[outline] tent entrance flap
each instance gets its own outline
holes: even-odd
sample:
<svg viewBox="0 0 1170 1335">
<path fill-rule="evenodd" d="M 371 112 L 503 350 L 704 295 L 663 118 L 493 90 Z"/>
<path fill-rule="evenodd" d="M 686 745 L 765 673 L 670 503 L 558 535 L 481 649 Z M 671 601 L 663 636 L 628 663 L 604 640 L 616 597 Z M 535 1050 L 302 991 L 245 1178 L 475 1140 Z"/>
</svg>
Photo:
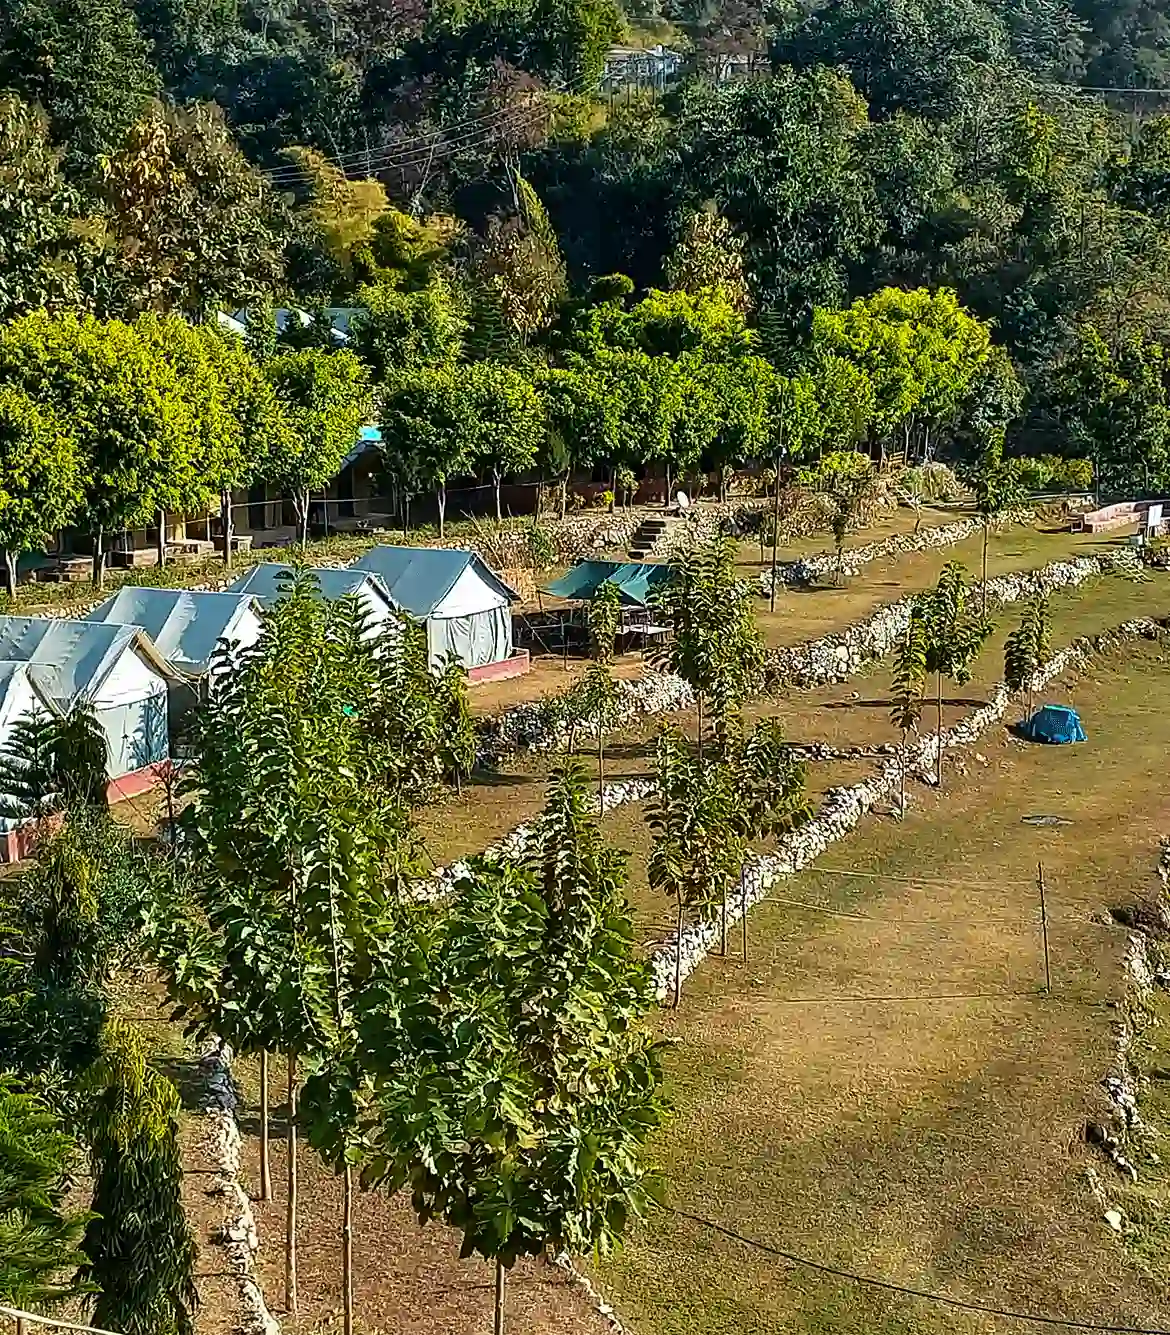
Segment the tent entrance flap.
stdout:
<svg viewBox="0 0 1170 1335">
<path fill-rule="evenodd" d="M 505 606 L 499 606 L 463 616 L 429 618 L 426 623 L 429 657 L 432 666 L 440 666 L 445 658 L 452 654 L 468 669 L 506 660 L 513 654 L 511 611 Z"/>
</svg>

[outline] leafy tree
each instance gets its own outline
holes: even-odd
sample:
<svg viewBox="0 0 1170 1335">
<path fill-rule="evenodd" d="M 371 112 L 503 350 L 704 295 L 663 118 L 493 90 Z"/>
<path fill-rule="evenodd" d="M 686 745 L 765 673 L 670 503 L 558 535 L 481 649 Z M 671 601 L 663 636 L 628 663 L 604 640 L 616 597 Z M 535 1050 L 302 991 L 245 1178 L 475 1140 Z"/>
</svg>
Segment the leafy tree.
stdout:
<svg viewBox="0 0 1170 1335">
<path fill-rule="evenodd" d="M 969 605 L 969 591 L 961 564 L 952 561 L 945 566 L 935 589 L 921 598 L 918 605 L 926 632 L 926 671 L 937 676 L 937 737 L 936 785 L 942 785 L 942 679 L 945 674 L 961 686 L 971 679 L 970 667 L 991 632 L 991 626 L 971 611 Z"/>
<path fill-rule="evenodd" d="M 655 755 L 655 789 L 647 806 L 646 819 L 653 841 L 647 869 L 650 887 L 675 900 L 676 934 L 673 1004 L 676 1009 L 681 1001 L 681 963 L 685 920 L 691 917 L 709 921 L 717 903 L 726 903 L 727 888 L 741 872 L 744 844 L 735 812 L 735 791 L 730 767 L 718 756 L 711 764 L 693 756 L 681 732 L 668 726 L 659 734 Z"/>
<path fill-rule="evenodd" d="M 673 632 L 657 658 L 690 685 L 696 696 L 700 757 L 704 745 L 703 702 L 709 699 L 719 750 L 726 749 L 731 715 L 757 679 L 762 666 L 762 642 L 753 611 L 749 589 L 736 570 L 737 543 L 725 535 L 684 549 L 670 561 L 670 579 L 655 593 L 655 601 Z"/>
<path fill-rule="evenodd" d="M 666 275 L 669 288 L 694 295 L 706 291 L 718 292 L 736 310 L 745 315 L 751 310 L 752 301 L 744 273 L 743 242 L 712 202 L 692 213 L 683 227 L 677 247 L 667 260 Z"/>
<path fill-rule="evenodd" d="M 349 451 L 353 449 L 371 412 L 368 380 L 361 362 L 349 351 L 326 352 L 310 349 L 281 354 L 264 367 L 289 428 L 270 440 L 270 450 L 260 466 L 263 477 L 290 492 L 296 513 L 302 546 L 307 544 L 311 492 L 323 490 L 336 478 Z"/>
<path fill-rule="evenodd" d="M 54 411 L 81 443 L 87 488 L 77 520 L 94 538 L 94 582 L 101 584 L 105 566 L 105 535 L 147 525 L 156 513 L 162 480 L 179 443 L 193 429 L 173 369 L 132 327 L 116 321 L 102 322 L 69 314 L 56 317 L 40 311 L 17 320 L 0 332 L 0 380 Z"/>
<path fill-rule="evenodd" d="M 382 403 L 380 427 L 383 453 L 390 471 L 402 484 L 414 477 L 434 489 L 438 506 L 440 539 L 445 531 L 447 482 L 472 470 L 476 438 L 471 426 L 473 407 L 464 369 L 448 368 L 419 370 L 399 376 L 389 387 Z"/>
<path fill-rule="evenodd" d="M 908 764 L 910 734 L 917 730 L 920 722 L 926 685 L 928 653 L 928 630 L 923 609 L 916 605 L 911 612 L 906 631 L 896 650 L 890 718 L 901 734 L 900 812 L 904 819 L 906 810 L 906 780 Z"/>
<path fill-rule="evenodd" d="M 1037 671 L 1048 656 L 1050 629 L 1047 597 L 1040 595 L 1026 606 L 1020 625 L 1006 639 L 1004 653 L 1005 685 L 1014 693 L 1026 690 L 1026 714 L 1032 714 L 1033 680 Z"/>
<path fill-rule="evenodd" d="M 458 359 L 462 350 L 467 324 L 457 291 L 444 280 L 435 280 L 423 288 L 404 290 L 387 282 L 358 288 L 355 298 L 364 313 L 352 325 L 350 346 L 366 363 L 376 384 L 385 385 L 399 372 L 451 365 Z"/>
<path fill-rule="evenodd" d="M 212 319 L 219 308 L 238 309 L 271 295 L 282 275 L 275 206 L 267 183 L 238 150 L 219 110 L 205 105 L 186 110 L 153 103 L 148 115 L 133 126 L 119 150 L 104 159 L 100 189 L 114 251 L 102 302 L 106 314 L 127 315 L 146 310 L 181 311 Z"/>
<path fill-rule="evenodd" d="M 159 91 L 158 75 L 149 62 L 147 46 L 131 9 L 121 0 L 13 0 L 0 14 L 0 87 L 14 91 L 28 104 L 41 106 L 49 116 L 54 143 L 65 148 L 69 173 L 77 178 L 93 169 L 101 155 L 113 152 L 147 101 Z"/>
<path fill-rule="evenodd" d="M 126 1022 L 110 1018 L 103 1028 L 98 1059 L 81 1082 L 87 1099 L 86 1132 L 94 1167 L 94 1216 L 87 1225 L 83 1244 L 88 1261 L 79 1274 L 99 1290 L 92 1303 L 94 1324 L 136 1335 L 190 1335 L 198 1299 L 194 1283 L 195 1245 L 181 1203 L 182 1172 L 178 1138 L 180 1103 L 174 1084 L 151 1069 L 141 1042 Z"/>
<path fill-rule="evenodd" d="M 470 775 L 476 764 L 478 749 L 475 722 L 469 706 L 466 669 L 454 654 L 448 656 L 440 671 L 432 677 L 438 727 L 439 748 L 442 754 L 445 773 L 454 780 L 457 791 L 461 791 L 463 778 Z M 428 684 L 432 678 L 428 672 Z"/>
<path fill-rule="evenodd" d="M 21 390 L 0 386 L 0 548 L 3 552 L 8 595 L 15 597 L 18 556 L 45 544 L 70 521 L 83 500 L 79 444 L 50 408 L 42 409 Z"/>
<path fill-rule="evenodd" d="M 604 376 L 590 364 L 580 361 L 572 369 L 552 368 L 538 372 L 534 382 L 542 402 L 548 427 L 542 461 L 546 476 L 555 475 L 560 481 L 561 515 L 565 514 L 569 479 L 575 467 L 589 467 L 596 463 L 621 457 L 623 437 L 621 400 L 611 392 Z"/>
<path fill-rule="evenodd" d="M 86 218 L 78 192 L 63 179 L 60 150 L 52 145 L 47 114 L 41 109 L 11 95 L 0 97 L 0 159 L 6 166 L 0 185 L 0 218 L 4 219 L 0 243 L 0 320 L 7 321 L 36 309 L 58 310 L 83 304 L 89 268 L 101 246 L 100 224 Z"/>
<path fill-rule="evenodd" d="M 79 1147 L 43 1101 L 21 1091 L 10 1076 L 0 1076 L 0 1304 L 23 1309 L 75 1297 L 85 1291 L 74 1276 L 86 1259 L 79 1246 L 87 1221 L 86 1216 L 69 1213 L 64 1207 L 69 1175 Z"/>
<path fill-rule="evenodd" d="M 981 573 L 983 616 L 987 616 L 987 560 L 990 525 L 1022 502 L 1024 491 L 1021 480 L 1021 464 L 1019 460 L 1004 458 L 1002 433 L 988 439 L 970 475 L 970 482 L 976 507 L 982 526 Z"/>
<path fill-rule="evenodd" d="M 471 453 L 476 462 L 490 470 L 494 485 L 497 522 L 502 522 L 501 483 L 505 475 L 525 472 L 534 465 L 545 430 L 545 422 L 540 399 L 530 381 L 509 367 L 483 361 L 467 368 L 462 373 L 467 382 L 473 415 L 467 425 L 472 436 Z"/>
<path fill-rule="evenodd" d="M 664 1118 L 658 1046 L 643 1024 L 653 1003 L 649 969 L 635 945 L 622 892 L 623 857 L 606 847 L 587 811 L 584 778 L 571 763 L 556 776 L 521 865 L 476 861 L 456 884 L 446 910 L 411 939 L 412 950 L 387 946 L 383 977 L 362 994 L 363 1067 L 373 1073 L 375 1117 L 367 1131 L 371 1155 L 362 1177 L 394 1191 L 409 1181 L 419 1221 L 441 1218 L 463 1233 L 463 1255 L 481 1254 L 497 1263 L 497 1331 L 503 1324 L 504 1274 L 519 1256 L 559 1250 L 609 1252 L 659 1189 L 645 1161 L 645 1142 Z"/>
</svg>

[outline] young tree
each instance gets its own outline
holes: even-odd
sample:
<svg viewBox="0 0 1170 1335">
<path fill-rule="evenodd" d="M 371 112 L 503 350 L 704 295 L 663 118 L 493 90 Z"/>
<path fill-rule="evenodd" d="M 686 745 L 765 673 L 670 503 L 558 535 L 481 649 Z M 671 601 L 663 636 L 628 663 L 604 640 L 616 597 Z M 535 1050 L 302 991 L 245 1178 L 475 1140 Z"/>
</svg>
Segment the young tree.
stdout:
<svg viewBox="0 0 1170 1335">
<path fill-rule="evenodd" d="M 475 720 L 470 711 L 467 688 L 467 670 L 454 654 L 448 656 L 438 674 L 427 673 L 427 685 L 432 682 L 438 726 L 439 745 L 442 756 L 444 773 L 454 780 L 457 792 L 461 790 L 464 777 L 470 776 L 476 764 L 478 750 Z"/>
<path fill-rule="evenodd" d="M 616 584 L 606 581 L 597 588 L 587 610 L 591 662 L 576 694 L 575 705 L 581 716 L 595 718 L 597 729 L 598 787 L 599 800 L 604 810 L 604 741 L 610 713 L 616 701 L 617 690 L 612 671 L 616 639 L 621 617 L 621 596 Z"/>
<path fill-rule="evenodd" d="M 704 749 L 703 699 L 710 701 L 718 742 L 722 739 L 735 706 L 744 698 L 758 677 L 763 661 L 762 641 L 752 605 L 750 589 L 736 571 L 737 542 L 728 535 L 685 548 L 670 560 L 670 579 L 655 593 L 655 601 L 673 632 L 657 658 L 692 687 L 696 697 L 700 760 Z"/>
<path fill-rule="evenodd" d="M 94 1167 L 94 1216 L 88 1223 L 83 1244 L 88 1261 L 79 1274 L 98 1289 L 92 1308 L 94 1324 L 131 1335 L 191 1335 L 198 1298 L 194 1282 L 196 1245 L 184 1214 L 181 1197 L 182 1171 L 178 1139 L 179 1097 L 172 1083 L 151 1069 L 141 1041 L 126 1022 L 109 1018 L 102 1030 L 98 1059 L 81 1080 L 86 1101 L 86 1135 Z"/>
<path fill-rule="evenodd" d="M 79 701 L 68 714 L 48 714 L 39 709 L 14 722 L 5 750 L 0 753 L 0 814 L 19 821 L 35 820 L 58 811 L 104 810 L 106 806 L 108 743 L 92 708 Z"/>
<path fill-rule="evenodd" d="M 302 548 L 307 545 L 311 492 L 324 490 L 338 475 L 348 453 L 354 448 L 371 413 L 371 398 L 365 370 L 357 358 L 348 351 L 324 352 L 313 348 L 279 355 L 264 367 L 287 421 L 287 429 L 269 441 L 269 451 L 260 465 L 261 476 L 290 492 L 296 512 Z"/>
<path fill-rule="evenodd" d="M 717 904 L 725 902 L 726 889 L 742 868 L 744 843 L 735 814 L 735 792 L 729 781 L 729 768 L 719 756 L 709 763 L 696 761 L 680 732 L 666 727 L 658 738 L 655 756 L 656 789 L 646 809 L 646 821 L 654 839 L 647 869 L 650 886 L 675 901 L 676 935 L 673 1005 L 678 1008 L 681 998 L 683 932 L 687 919 L 709 920 Z"/>
<path fill-rule="evenodd" d="M 910 734 L 917 730 L 920 721 L 926 684 L 928 635 L 924 613 L 920 606 L 915 606 L 911 612 L 905 635 L 897 646 L 894 671 L 893 689 L 890 716 L 901 735 L 900 811 L 904 820 L 906 810 L 906 782 L 908 763 Z"/>
<path fill-rule="evenodd" d="M 960 685 L 970 680 L 970 666 L 991 632 L 991 626 L 971 611 L 969 605 L 969 591 L 961 563 L 952 562 L 945 565 L 935 590 L 923 596 L 919 603 L 926 631 L 926 669 L 937 678 L 937 732 L 936 785 L 942 785 L 942 679 L 944 674 Z"/>
<path fill-rule="evenodd" d="M 64 1207 L 69 1177 L 80 1148 L 42 1100 L 21 1091 L 10 1076 L 0 1074 L 0 1304 L 23 1309 L 76 1297 L 85 1292 L 75 1273 L 87 1260 L 79 1245 L 88 1220 L 86 1216 L 68 1212 Z"/>
<path fill-rule="evenodd" d="M 40 408 L 21 390 L 0 386 L 0 550 L 3 554 L 5 577 L 9 596 L 16 595 L 17 561 L 21 554 L 43 546 L 72 519 L 82 502 L 83 490 L 78 441 L 50 408 Z"/>
<path fill-rule="evenodd" d="M 366 1132 L 371 1156 L 362 1177 L 394 1191 L 409 1182 L 419 1221 L 441 1218 L 461 1231 L 465 1256 L 477 1253 L 496 1263 L 496 1332 L 503 1330 L 506 1273 L 518 1257 L 554 1250 L 609 1252 L 659 1189 L 645 1158 L 645 1143 L 665 1116 L 657 1044 L 644 1025 L 653 1003 L 649 968 L 634 943 L 623 893 L 623 858 L 603 845 L 596 822 L 588 816 L 584 777 L 571 761 L 557 774 L 521 864 L 477 860 L 455 886 L 447 907 L 385 946 L 380 975 L 361 997 L 362 1065 L 373 1077 L 375 1111 Z"/>
<path fill-rule="evenodd" d="M 982 524 L 981 584 L 982 590 L 982 615 L 987 618 L 987 565 L 989 534 L 992 523 L 1021 503 L 1024 494 L 1021 461 L 1003 457 L 1003 432 L 999 431 L 989 436 L 970 475 L 970 483 L 974 496 L 976 509 Z"/>
<path fill-rule="evenodd" d="M 744 314 L 750 311 L 752 303 L 744 272 L 743 243 L 727 219 L 721 216 L 713 201 L 690 215 L 684 226 L 676 248 L 666 260 L 666 275 L 670 288 L 695 295 L 706 290 L 719 292 L 735 309 Z"/>
<path fill-rule="evenodd" d="M 1048 655 L 1050 628 L 1047 597 L 1041 594 L 1026 606 L 1019 627 L 1010 634 L 1005 642 L 1004 659 L 1005 684 L 1012 693 L 1026 691 L 1026 714 L 1030 716 L 1032 710 L 1033 682 L 1036 672 Z"/>
</svg>

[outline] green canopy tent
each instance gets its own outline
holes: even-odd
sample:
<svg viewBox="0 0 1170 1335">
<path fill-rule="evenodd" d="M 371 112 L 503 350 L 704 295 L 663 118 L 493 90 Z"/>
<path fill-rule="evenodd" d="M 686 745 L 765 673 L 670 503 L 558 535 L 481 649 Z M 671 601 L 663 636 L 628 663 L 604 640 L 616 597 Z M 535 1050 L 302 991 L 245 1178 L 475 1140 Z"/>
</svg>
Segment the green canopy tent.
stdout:
<svg viewBox="0 0 1170 1335">
<path fill-rule="evenodd" d="M 602 584 L 610 583 L 616 586 L 624 607 L 649 608 L 651 592 L 669 580 L 669 567 L 663 564 L 588 560 L 578 564 L 559 579 L 544 587 L 543 592 L 570 601 L 590 601 Z"/>
</svg>

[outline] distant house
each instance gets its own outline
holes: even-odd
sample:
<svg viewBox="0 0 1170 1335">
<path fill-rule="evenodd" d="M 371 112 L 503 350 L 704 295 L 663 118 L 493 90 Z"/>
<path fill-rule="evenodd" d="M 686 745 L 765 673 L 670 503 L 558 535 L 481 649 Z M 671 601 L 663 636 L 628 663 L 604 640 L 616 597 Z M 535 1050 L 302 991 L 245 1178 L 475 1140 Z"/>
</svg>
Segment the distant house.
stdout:
<svg viewBox="0 0 1170 1335">
<path fill-rule="evenodd" d="M 395 603 L 426 627 L 429 655 L 433 665 L 438 665 L 451 653 L 466 667 L 473 681 L 521 674 L 528 669 L 528 654 L 514 652 L 510 606 L 520 596 L 492 572 L 477 554 L 467 550 L 382 545 L 371 550 L 350 568 L 378 574 Z"/>
<path fill-rule="evenodd" d="M 107 769 L 114 797 L 127 797 L 146 790 L 155 782 L 154 766 L 168 758 L 168 687 L 178 676 L 143 631 L 133 626 L 47 618 L 0 616 L 0 670 L 16 703 L 5 708 L 12 718 L 28 684 L 46 708 L 63 715 L 82 702 L 92 707 L 107 740 Z"/>
<path fill-rule="evenodd" d="M 125 586 L 83 618 L 88 622 L 135 626 L 145 631 L 161 655 L 174 667 L 191 676 L 200 676 L 207 672 L 213 655 L 220 646 L 234 645 L 241 650 L 250 646 L 259 636 L 261 623 L 255 599 L 237 593 L 177 590 L 158 588 Z"/>
<path fill-rule="evenodd" d="M 379 629 L 393 618 L 396 605 L 380 576 L 373 572 L 351 568 L 314 568 L 309 572 L 316 578 L 322 597 L 330 599 L 352 596 L 357 598 L 373 630 Z M 276 602 L 282 594 L 282 580 L 291 578 L 295 570 L 291 566 L 273 563 L 261 563 L 251 568 L 231 585 L 229 591 L 235 595 L 247 594 L 266 606 Z"/>
</svg>

